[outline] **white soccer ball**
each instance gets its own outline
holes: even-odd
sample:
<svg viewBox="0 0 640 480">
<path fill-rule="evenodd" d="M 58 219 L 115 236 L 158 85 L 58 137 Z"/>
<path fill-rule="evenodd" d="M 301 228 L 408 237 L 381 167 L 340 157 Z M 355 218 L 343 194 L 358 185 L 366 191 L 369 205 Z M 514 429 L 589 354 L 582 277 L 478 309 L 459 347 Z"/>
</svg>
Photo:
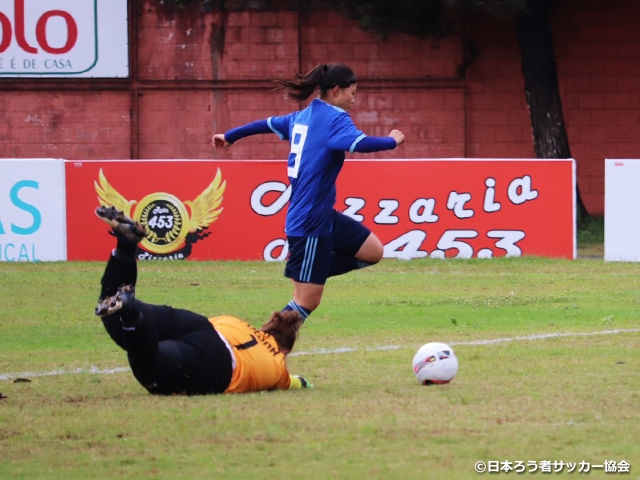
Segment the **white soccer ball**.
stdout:
<svg viewBox="0 0 640 480">
<path fill-rule="evenodd" d="M 452 348 L 446 344 L 437 342 L 431 342 L 420 347 L 413 359 L 412 365 L 414 374 L 419 382 L 424 385 L 437 384 L 448 384 L 455 376 L 458 369 L 458 361 Z"/>
</svg>

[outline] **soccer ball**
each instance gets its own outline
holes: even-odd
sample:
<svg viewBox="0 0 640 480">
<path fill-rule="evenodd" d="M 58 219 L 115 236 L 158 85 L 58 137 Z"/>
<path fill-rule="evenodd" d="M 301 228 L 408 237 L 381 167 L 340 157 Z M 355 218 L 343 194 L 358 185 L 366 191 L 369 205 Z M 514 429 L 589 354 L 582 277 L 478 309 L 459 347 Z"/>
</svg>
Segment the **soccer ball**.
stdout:
<svg viewBox="0 0 640 480">
<path fill-rule="evenodd" d="M 424 385 L 437 384 L 448 384 L 455 376 L 458 369 L 458 361 L 452 348 L 445 343 L 431 342 L 422 346 L 415 355 L 412 362 L 413 372 L 419 382 Z"/>
</svg>

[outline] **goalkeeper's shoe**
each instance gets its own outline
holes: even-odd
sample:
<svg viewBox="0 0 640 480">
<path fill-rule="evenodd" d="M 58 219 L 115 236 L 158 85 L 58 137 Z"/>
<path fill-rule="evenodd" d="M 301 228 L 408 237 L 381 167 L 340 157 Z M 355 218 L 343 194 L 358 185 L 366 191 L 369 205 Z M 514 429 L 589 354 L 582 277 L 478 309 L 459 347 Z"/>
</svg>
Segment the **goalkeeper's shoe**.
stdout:
<svg viewBox="0 0 640 480">
<path fill-rule="evenodd" d="M 135 287 L 132 285 L 124 285 L 118 289 L 115 295 L 100 300 L 95 310 L 95 315 L 102 317 L 108 316 L 119 311 L 124 312 L 128 311 L 133 305 L 135 298 Z"/>
<path fill-rule="evenodd" d="M 146 235 L 146 227 L 140 223 L 135 221 L 128 217 L 121 211 L 113 207 L 100 206 L 96 208 L 95 212 L 97 216 L 111 227 L 113 235 L 134 243 L 140 242 Z"/>
<path fill-rule="evenodd" d="M 310 389 L 314 388 L 314 386 L 304 378 L 298 375 L 290 375 L 290 379 L 291 381 L 289 389 Z"/>
</svg>

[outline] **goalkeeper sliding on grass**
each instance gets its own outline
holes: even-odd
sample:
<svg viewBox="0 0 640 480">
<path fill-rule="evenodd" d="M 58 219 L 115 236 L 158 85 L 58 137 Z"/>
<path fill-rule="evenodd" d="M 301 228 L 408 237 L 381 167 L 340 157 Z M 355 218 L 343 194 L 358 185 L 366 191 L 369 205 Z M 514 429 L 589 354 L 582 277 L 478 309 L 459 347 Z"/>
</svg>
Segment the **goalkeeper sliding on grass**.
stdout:
<svg viewBox="0 0 640 480">
<path fill-rule="evenodd" d="M 192 311 L 145 303 L 135 298 L 137 274 L 136 247 L 146 234 L 145 227 L 129 218 L 113 207 L 97 207 L 96 215 L 108 224 L 117 240 L 117 244 L 108 261 L 101 282 L 101 292 L 95 314 L 101 317 L 107 331 L 116 344 L 125 350 L 133 373 L 138 382 L 152 394 L 185 394 L 189 395 L 250 392 L 269 390 L 311 388 L 310 384 L 302 377 L 289 375 L 284 358 L 292 349 L 303 320 L 296 311 L 274 312 L 268 322 L 258 330 L 238 318 L 227 316 L 208 318 Z"/>
</svg>

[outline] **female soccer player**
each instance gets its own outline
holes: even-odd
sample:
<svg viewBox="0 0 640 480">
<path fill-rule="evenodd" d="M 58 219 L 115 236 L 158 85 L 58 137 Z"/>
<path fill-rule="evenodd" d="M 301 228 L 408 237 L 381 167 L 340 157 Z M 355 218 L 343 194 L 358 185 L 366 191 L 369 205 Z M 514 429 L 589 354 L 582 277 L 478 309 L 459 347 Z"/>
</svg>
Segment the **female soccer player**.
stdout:
<svg viewBox="0 0 640 480">
<path fill-rule="evenodd" d="M 112 207 L 97 207 L 96 214 L 110 226 L 118 243 L 108 261 L 101 282 L 101 292 L 95 313 L 100 316 L 107 331 L 115 343 L 127 351 L 131 368 L 137 381 L 152 394 L 184 394 L 188 395 L 249 392 L 265 390 L 306 388 L 311 386 L 303 377 L 289 375 L 284 358 L 293 348 L 302 320 L 297 312 L 275 312 L 260 330 L 237 318 L 229 316 L 207 318 L 191 311 L 144 303 L 134 298 L 137 278 L 136 245 L 146 235 L 145 227 L 127 217 L 120 211 Z"/>
<path fill-rule="evenodd" d="M 357 77 L 349 67 L 340 63 L 320 64 L 304 75 L 297 74 L 293 80 L 279 80 L 275 83 L 294 101 L 303 101 L 319 90 L 319 98 L 314 99 L 307 108 L 286 115 L 253 122 L 212 137 L 213 149 L 227 148 L 240 139 L 254 134 L 273 133 L 290 142 L 291 148 L 288 160 L 288 174 L 291 185 L 291 196 L 286 218 L 286 232 L 289 250 L 285 273 L 294 283 L 294 298 L 282 311 L 298 311 L 304 320 L 319 306 L 327 278 L 378 263 L 383 256 L 383 247 L 380 241 L 367 227 L 335 210 L 336 192 L 335 182 L 344 162 L 346 152 L 373 152 L 394 149 L 404 141 L 404 135 L 398 130 L 392 130 L 388 137 L 369 137 L 356 128 L 347 112 L 355 102 Z"/>
</svg>

